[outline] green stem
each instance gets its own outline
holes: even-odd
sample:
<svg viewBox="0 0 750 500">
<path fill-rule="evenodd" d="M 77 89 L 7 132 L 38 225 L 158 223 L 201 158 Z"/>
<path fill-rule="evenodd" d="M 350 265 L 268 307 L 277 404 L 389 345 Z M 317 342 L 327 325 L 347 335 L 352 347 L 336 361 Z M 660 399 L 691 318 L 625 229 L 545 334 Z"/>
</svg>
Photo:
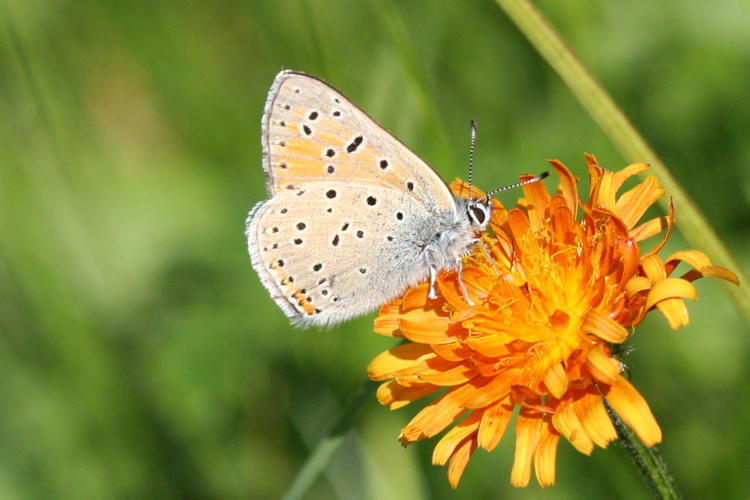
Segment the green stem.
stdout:
<svg viewBox="0 0 750 500">
<path fill-rule="evenodd" d="M 697 207 L 645 140 L 633 126 L 607 93 L 581 62 L 543 14 L 528 0 L 495 0 L 530 42 L 570 88 L 588 112 L 612 141 L 624 158 L 631 162 L 649 162 L 654 175 L 673 199 L 678 210 L 677 224 L 684 236 L 694 247 L 707 253 L 715 263 L 728 267 L 738 275 L 740 286 L 727 283 L 729 291 L 746 321 L 750 324 L 750 283 L 737 262 Z M 662 199 L 663 203 L 668 203 L 668 199 Z"/>
<path fill-rule="evenodd" d="M 606 409 L 618 433 L 619 441 L 629 453 L 644 480 L 650 488 L 655 498 L 672 500 L 681 498 L 677 490 L 673 479 L 668 472 L 666 464 L 656 447 L 648 447 L 641 442 L 633 431 L 628 427 L 611 407 L 605 398 L 603 398 Z"/>
<path fill-rule="evenodd" d="M 349 430 L 353 427 L 356 416 L 361 408 L 372 394 L 376 383 L 366 379 L 352 396 L 332 429 L 316 446 L 307 459 L 282 498 L 284 500 L 298 500 L 304 496 L 320 474 L 327 466 L 334 452 L 338 449 Z"/>
</svg>

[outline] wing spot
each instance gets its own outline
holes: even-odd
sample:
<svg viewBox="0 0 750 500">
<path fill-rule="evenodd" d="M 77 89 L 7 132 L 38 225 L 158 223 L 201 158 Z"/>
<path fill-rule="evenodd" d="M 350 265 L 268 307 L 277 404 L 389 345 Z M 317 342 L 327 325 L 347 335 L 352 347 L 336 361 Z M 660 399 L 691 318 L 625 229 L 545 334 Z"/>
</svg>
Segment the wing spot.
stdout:
<svg viewBox="0 0 750 500">
<path fill-rule="evenodd" d="M 279 125 L 283 127 L 287 126 L 286 125 L 286 122 L 284 120 L 280 120 L 282 121 L 279 121 Z"/>
<path fill-rule="evenodd" d="M 302 196 L 307 191 L 303 190 L 299 190 L 296 194 L 298 196 Z"/>
<path fill-rule="evenodd" d="M 341 229 L 341 231 L 346 231 L 348 229 L 349 225 L 349 223 L 347 222 L 345 223 L 344 223 Z"/>
<path fill-rule="evenodd" d="M 315 314 L 318 314 L 322 312 L 321 309 L 317 308 L 315 308 Z"/>
<path fill-rule="evenodd" d="M 347 146 L 347 151 L 348 153 L 352 153 L 362 144 L 363 140 L 363 136 L 359 135 L 360 136 L 355 137 L 351 143 Z"/>
<path fill-rule="evenodd" d="M 309 114 L 308 118 L 311 120 L 316 120 L 319 114 L 317 111 L 313 111 Z"/>
<path fill-rule="evenodd" d="M 286 208 L 282 208 L 281 210 L 280 208 L 280 213 L 283 214 L 287 213 L 288 211 L 288 209 Z"/>
<path fill-rule="evenodd" d="M 300 89 L 298 88 L 296 88 L 294 92 L 297 94 L 301 93 L 300 92 Z"/>
<path fill-rule="evenodd" d="M 326 212 L 330 214 L 331 213 L 333 213 L 333 209 L 332 207 L 328 207 L 326 210 Z"/>
<path fill-rule="evenodd" d="M 414 189 L 414 182 L 410 181 L 407 181 L 406 186 L 409 191 L 413 191 Z"/>
<path fill-rule="evenodd" d="M 285 162 L 280 162 L 278 165 L 279 168 L 283 169 L 287 169 L 288 166 L 287 165 Z"/>
<path fill-rule="evenodd" d="M 335 167 L 332 165 L 328 165 L 326 170 L 328 174 L 333 174 L 335 171 Z"/>
<path fill-rule="evenodd" d="M 328 295 L 329 291 L 326 289 L 325 289 L 321 291 L 321 295 L 326 296 Z"/>
<path fill-rule="evenodd" d="M 279 141 L 278 144 L 279 146 L 284 147 L 286 146 L 286 142 L 284 141 Z"/>
<path fill-rule="evenodd" d="M 303 239 L 299 238 L 295 238 L 293 241 L 295 245 L 301 245 L 303 243 Z"/>
<path fill-rule="evenodd" d="M 365 274 L 367 271 L 367 269 L 365 268 L 359 268 L 359 272 L 362 274 Z"/>
<path fill-rule="evenodd" d="M 386 170 L 389 166 L 388 160 L 382 159 L 379 161 L 379 165 L 382 170 Z"/>
<path fill-rule="evenodd" d="M 293 184 L 289 184 L 285 187 L 289 190 L 294 190 L 296 188 Z"/>
<path fill-rule="evenodd" d="M 361 239 L 362 238 L 364 238 L 364 231 L 360 230 L 358 230 L 356 234 L 357 237 Z"/>
<path fill-rule="evenodd" d="M 394 237 L 393 239 L 393 236 L 390 236 L 390 235 L 386 237 L 389 242 L 393 241 Z"/>
<path fill-rule="evenodd" d="M 335 296 L 331 298 L 332 302 L 338 302 L 339 298 Z"/>
<path fill-rule="evenodd" d="M 285 106 L 284 104 L 284 109 L 286 110 L 290 110 L 291 108 L 292 107 L 288 104 L 286 104 Z"/>
<path fill-rule="evenodd" d="M 313 271 L 317 272 L 321 270 L 323 266 L 323 264 L 321 263 L 317 263 L 312 267 Z"/>
<path fill-rule="evenodd" d="M 272 227 L 271 231 L 272 233 L 276 233 L 279 232 L 279 228 L 275 226 L 273 227 Z"/>
<path fill-rule="evenodd" d="M 278 259 L 276 263 L 278 267 L 284 267 L 285 264 L 283 259 Z"/>
<path fill-rule="evenodd" d="M 289 276 L 287 279 L 289 283 L 293 283 L 295 279 L 294 278 L 293 276 Z"/>
<path fill-rule="evenodd" d="M 332 240 L 332 245 L 334 246 L 338 246 L 340 241 L 339 235 L 337 233 Z"/>
<path fill-rule="evenodd" d="M 335 97 L 333 98 L 335 99 L 333 99 L 336 104 L 337 102 L 337 104 L 341 102 L 339 98 Z"/>
<path fill-rule="evenodd" d="M 304 133 L 309 136 L 310 135 L 312 134 L 312 130 L 308 125 L 304 124 L 302 128 L 303 128 Z"/>
<path fill-rule="evenodd" d="M 271 249 L 277 249 L 278 247 L 278 243 L 274 243 L 271 247 Z"/>
<path fill-rule="evenodd" d="M 321 285 L 327 281 L 327 278 L 322 278 L 318 281 L 318 285 Z"/>
<path fill-rule="evenodd" d="M 396 217 L 398 221 L 403 220 L 404 216 L 405 215 L 401 212 L 399 210 L 396 214 Z"/>
<path fill-rule="evenodd" d="M 332 199 L 336 197 L 337 196 L 337 192 L 333 189 L 331 189 L 326 192 L 326 196 L 330 199 Z"/>
<path fill-rule="evenodd" d="M 301 231 L 305 229 L 306 227 L 306 223 L 301 221 L 296 224 L 296 228 Z"/>
<path fill-rule="evenodd" d="M 333 116 L 335 117 L 339 117 L 341 116 L 341 112 L 338 110 L 334 110 L 332 113 Z"/>
<path fill-rule="evenodd" d="M 326 156 L 330 158 L 334 156 L 335 156 L 336 153 L 334 149 L 330 148 L 328 148 L 325 153 Z"/>
<path fill-rule="evenodd" d="M 366 200 L 367 204 L 371 206 L 373 206 L 377 203 L 377 199 L 373 196 L 369 196 Z"/>
</svg>

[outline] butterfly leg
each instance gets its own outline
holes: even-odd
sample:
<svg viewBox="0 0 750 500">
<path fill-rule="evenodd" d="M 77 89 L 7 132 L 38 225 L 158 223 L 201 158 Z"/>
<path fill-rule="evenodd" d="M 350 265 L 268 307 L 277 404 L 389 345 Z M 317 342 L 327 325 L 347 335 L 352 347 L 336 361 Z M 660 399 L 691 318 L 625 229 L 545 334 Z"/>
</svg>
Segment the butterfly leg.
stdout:
<svg viewBox="0 0 750 500">
<path fill-rule="evenodd" d="M 430 286 L 428 296 L 429 299 L 437 299 L 437 296 L 435 292 L 435 285 L 437 274 L 437 270 L 432 264 L 429 268 L 430 276 Z"/>
<path fill-rule="evenodd" d="M 489 252 L 485 244 L 480 240 L 479 243 L 487 260 L 490 264 L 496 276 L 499 276 L 499 273 Z"/>
<path fill-rule="evenodd" d="M 462 259 L 457 257 L 456 261 L 456 265 L 458 281 L 463 297 L 470 306 L 474 305 L 473 301 L 469 297 L 463 280 L 462 273 Z"/>
</svg>

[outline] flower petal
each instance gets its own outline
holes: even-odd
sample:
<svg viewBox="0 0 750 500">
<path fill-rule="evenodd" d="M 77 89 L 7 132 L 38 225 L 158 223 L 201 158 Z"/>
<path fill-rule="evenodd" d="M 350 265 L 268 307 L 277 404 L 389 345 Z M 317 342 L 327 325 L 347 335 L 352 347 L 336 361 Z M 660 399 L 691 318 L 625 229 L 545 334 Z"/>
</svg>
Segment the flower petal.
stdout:
<svg viewBox="0 0 750 500">
<path fill-rule="evenodd" d="M 528 484 L 531 474 L 532 461 L 540 438 L 542 418 L 538 411 L 522 409 L 515 422 L 516 442 L 514 460 L 511 473 L 511 484 L 516 487 L 524 487 Z"/>
<path fill-rule="evenodd" d="M 468 463 L 471 456 L 476 448 L 476 440 L 468 438 L 459 445 L 452 457 L 448 467 L 448 479 L 451 486 L 455 489 L 458 485 L 461 477 Z"/>
<path fill-rule="evenodd" d="M 556 171 L 560 180 L 558 190 L 564 198 L 569 209 L 572 212 L 574 220 L 577 217 L 578 199 L 577 180 L 570 170 L 566 167 L 557 159 L 548 160 L 548 161 Z"/>
<path fill-rule="evenodd" d="M 594 448 L 594 443 L 583 428 L 573 404 L 567 404 L 563 406 L 558 406 L 556 413 L 552 416 L 551 421 L 555 428 L 582 454 L 590 455 Z"/>
<path fill-rule="evenodd" d="M 616 381 L 622 369 L 621 363 L 604 351 L 604 347 L 598 346 L 587 353 L 586 365 L 592 376 L 602 383 L 610 385 Z"/>
<path fill-rule="evenodd" d="M 554 485 L 556 472 L 556 452 L 560 436 L 547 421 L 541 427 L 541 433 L 534 457 L 534 463 L 535 475 L 540 486 L 545 487 Z"/>
<path fill-rule="evenodd" d="M 580 400 L 574 402 L 574 408 L 584 430 L 590 439 L 599 447 L 606 448 L 609 443 L 617 438 L 617 433 L 607 413 L 602 401 L 601 397 L 598 393 L 586 392 Z"/>
<path fill-rule="evenodd" d="M 655 176 L 649 176 L 644 181 L 625 193 L 617 200 L 616 207 L 616 211 L 621 219 L 629 229 L 633 228 L 638 221 L 649 207 L 664 195 L 665 191 L 659 184 Z"/>
<path fill-rule="evenodd" d="M 692 283 L 679 278 L 667 278 L 655 283 L 650 290 L 646 302 L 646 307 L 649 308 L 669 298 L 688 298 L 693 300 L 697 300 L 697 293 Z"/>
<path fill-rule="evenodd" d="M 395 380 L 391 380 L 380 385 L 376 392 L 376 397 L 381 404 L 388 406 L 392 411 L 403 407 L 442 388 L 431 384 L 413 384 L 408 386 L 400 384 Z"/>
<path fill-rule="evenodd" d="M 498 402 L 484 410 L 478 431 L 477 439 L 478 445 L 488 451 L 494 449 L 500 442 L 510 422 L 513 412 L 514 405 L 509 404 L 507 400 Z"/>
<path fill-rule="evenodd" d="M 661 442 L 662 438 L 661 430 L 646 401 L 630 383 L 624 377 L 619 377 L 616 383 L 604 391 L 607 401 L 624 422 L 634 431 L 645 445 L 650 446 Z"/>
<path fill-rule="evenodd" d="M 436 356 L 428 344 L 406 343 L 394 347 L 382 353 L 372 360 L 367 368 L 368 376 L 370 379 L 376 381 L 394 377 L 394 373 L 418 364 L 428 358 L 435 358 Z"/>
<path fill-rule="evenodd" d="M 625 341 L 628 335 L 628 331 L 620 324 L 605 314 L 595 309 L 591 309 L 586 315 L 581 329 L 582 333 L 590 333 L 608 342 L 619 344 Z"/>
<path fill-rule="evenodd" d="M 436 445 L 433 451 L 432 458 L 433 465 L 445 465 L 460 443 L 468 437 L 475 434 L 479 426 L 482 415 L 482 411 L 474 411 L 445 434 Z"/>
<path fill-rule="evenodd" d="M 556 363 L 550 367 L 550 368 L 545 374 L 543 379 L 546 387 L 555 398 L 561 398 L 567 390 L 569 381 L 565 369 L 561 363 Z"/>
</svg>

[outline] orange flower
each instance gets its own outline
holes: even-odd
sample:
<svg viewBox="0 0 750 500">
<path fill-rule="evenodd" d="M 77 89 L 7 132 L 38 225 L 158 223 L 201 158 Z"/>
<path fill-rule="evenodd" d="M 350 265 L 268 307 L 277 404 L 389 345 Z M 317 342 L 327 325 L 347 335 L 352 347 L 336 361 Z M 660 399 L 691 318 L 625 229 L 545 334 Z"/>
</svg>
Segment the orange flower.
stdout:
<svg viewBox="0 0 750 500">
<path fill-rule="evenodd" d="M 402 429 L 400 440 L 405 445 L 434 436 L 456 423 L 438 442 L 433 453 L 433 464 L 448 464 L 448 478 L 454 489 L 477 446 L 492 451 L 505 433 L 516 405 L 521 408 L 515 423 L 516 447 L 510 482 L 515 486 L 527 486 L 533 466 L 540 486 L 553 485 L 555 478 L 556 448 L 561 435 L 582 453 L 590 455 L 595 445 L 605 447 L 618 436 L 603 403 L 603 397 L 648 447 L 661 441 L 661 431 L 646 401 L 622 374 L 623 366 L 613 355 L 609 344 L 621 344 L 649 310 L 659 309 L 673 329 L 688 324 L 689 318 L 683 298 L 697 298 L 691 281 L 708 275 L 737 283 L 736 275 L 727 269 L 712 265 L 707 256 L 696 250 L 679 251 L 663 260 L 657 255 L 671 232 L 674 217 L 671 203 L 669 215 L 635 225 L 645 212 L 665 192 L 652 175 L 617 198 L 616 193 L 626 179 L 648 168 L 646 164 L 633 164 L 618 172 L 605 171 L 591 155 L 586 156 L 591 182 L 588 202 L 579 201 L 576 180 L 562 162 L 550 161 L 560 178 L 558 193 L 550 196 L 542 182 L 526 185 L 518 207 L 507 211 L 495 199 L 491 224 L 494 235 L 484 234 L 481 239 L 493 262 L 480 246 L 464 260 L 463 278 L 472 306 L 462 296 L 455 271 L 442 272 L 438 279 L 439 299 L 429 301 L 427 283 L 408 290 L 403 297 L 383 306 L 375 322 L 375 332 L 409 341 L 380 354 L 367 367 L 370 379 L 384 382 L 377 391 L 378 401 L 394 410 L 442 389 L 444 393 L 424 408 Z M 653 249 L 643 252 L 638 243 L 666 229 L 665 235 Z M 681 260 L 694 268 L 680 277 L 669 277 Z M 454 182 L 453 191 L 466 193 L 467 185 Z"/>
</svg>

